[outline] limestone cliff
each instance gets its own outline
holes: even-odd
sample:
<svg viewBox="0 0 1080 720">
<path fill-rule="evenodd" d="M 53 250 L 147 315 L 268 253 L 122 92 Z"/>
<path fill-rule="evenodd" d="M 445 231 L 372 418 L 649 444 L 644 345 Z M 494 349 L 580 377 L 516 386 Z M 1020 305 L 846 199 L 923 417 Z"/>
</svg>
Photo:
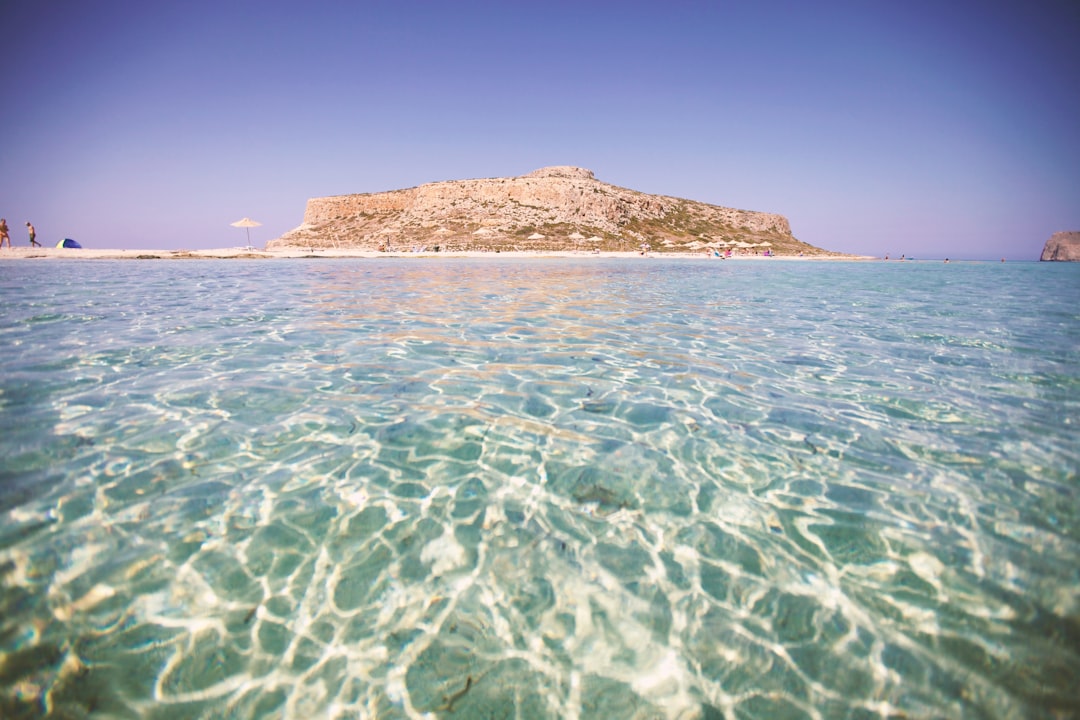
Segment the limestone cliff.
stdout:
<svg viewBox="0 0 1080 720">
<path fill-rule="evenodd" d="M 697 251 L 709 244 L 753 245 L 780 254 L 830 255 L 793 237 L 787 219 L 780 215 L 727 208 L 679 198 L 647 194 L 600 182 L 586 169 L 562 166 L 544 168 L 519 177 L 436 182 L 402 190 L 309 199 L 302 224 L 267 244 L 268 249 L 288 247 L 382 249 L 403 250 L 418 247 L 447 250 L 558 250 L 563 249 L 636 250 L 645 242 L 655 251 Z"/>
<path fill-rule="evenodd" d="M 1054 233 L 1045 245 L 1040 258 L 1041 261 L 1080 261 L 1080 231 Z"/>
</svg>

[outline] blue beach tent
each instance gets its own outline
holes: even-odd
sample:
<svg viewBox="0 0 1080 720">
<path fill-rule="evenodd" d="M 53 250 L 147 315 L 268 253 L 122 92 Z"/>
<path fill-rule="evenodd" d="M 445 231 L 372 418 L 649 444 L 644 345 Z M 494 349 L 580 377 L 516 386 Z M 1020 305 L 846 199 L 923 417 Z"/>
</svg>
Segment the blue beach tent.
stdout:
<svg viewBox="0 0 1080 720">
<path fill-rule="evenodd" d="M 81 249 L 82 247 L 78 242 L 74 240 L 69 238 L 65 238 L 57 243 L 56 248 L 74 248 Z"/>
</svg>

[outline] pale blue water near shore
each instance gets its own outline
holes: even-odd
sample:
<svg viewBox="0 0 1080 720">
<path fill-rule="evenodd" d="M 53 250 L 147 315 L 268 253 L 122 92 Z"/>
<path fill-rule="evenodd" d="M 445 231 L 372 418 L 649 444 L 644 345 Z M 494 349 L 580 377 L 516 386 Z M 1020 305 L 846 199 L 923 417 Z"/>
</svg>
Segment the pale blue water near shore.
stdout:
<svg viewBox="0 0 1080 720">
<path fill-rule="evenodd" d="M 614 260 L 23 261 L 0 265 L 0 716 L 138 718 L 1065 718 L 1080 712 L 1080 266 L 1048 264 Z"/>
</svg>

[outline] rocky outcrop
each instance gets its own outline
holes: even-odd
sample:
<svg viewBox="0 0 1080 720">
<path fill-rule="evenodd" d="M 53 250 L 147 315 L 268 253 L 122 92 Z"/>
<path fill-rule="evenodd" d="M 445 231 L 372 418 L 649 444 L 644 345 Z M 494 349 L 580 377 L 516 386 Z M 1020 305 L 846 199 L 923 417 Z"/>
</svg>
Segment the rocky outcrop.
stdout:
<svg viewBox="0 0 1080 720">
<path fill-rule="evenodd" d="M 1055 232 L 1046 243 L 1040 257 L 1040 261 L 1080 261 L 1080 231 Z"/>
<path fill-rule="evenodd" d="M 268 243 L 268 249 L 289 247 L 378 249 L 439 248 L 446 250 L 555 250 L 566 249 L 635 250 L 645 242 L 655 251 L 696 251 L 712 244 L 768 245 L 774 253 L 830 254 L 795 239 L 786 218 L 781 215 L 728 208 L 673 197 L 645 194 L 598 181 L 589 169 L 557 165 L 516 177 L 437 182 L 403 190 L 309 199 L 301 226 Z"/>
</svg>

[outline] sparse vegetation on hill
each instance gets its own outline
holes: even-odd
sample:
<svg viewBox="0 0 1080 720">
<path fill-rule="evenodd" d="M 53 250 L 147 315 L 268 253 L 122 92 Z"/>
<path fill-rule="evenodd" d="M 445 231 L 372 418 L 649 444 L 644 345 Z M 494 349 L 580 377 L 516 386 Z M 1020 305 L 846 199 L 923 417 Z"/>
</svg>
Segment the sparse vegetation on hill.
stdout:
<svg viewBox="0 0 1080 720">
<path fill-rule="evenodd" d="M 791 233 L 787 219 L 780 215 L 727 208 L 684 199 L 646 194 L 597 181 L 588 169 L 552 166 L 520 177 L 438 182 L 398 191 L 309 199 L 302 225 L 268 244 L 268 248 L 300 247 L 405 250 L 419 247 L 447 251 L 562 251 L 566 250 L 637 251 L 644 243 L 654 252 L 705 252 L 708 247 L 732 247 L 748 253 L 767 248 L 776 255 L 830 255 L 835 254 L 799 241 Z"/>
</svg>

